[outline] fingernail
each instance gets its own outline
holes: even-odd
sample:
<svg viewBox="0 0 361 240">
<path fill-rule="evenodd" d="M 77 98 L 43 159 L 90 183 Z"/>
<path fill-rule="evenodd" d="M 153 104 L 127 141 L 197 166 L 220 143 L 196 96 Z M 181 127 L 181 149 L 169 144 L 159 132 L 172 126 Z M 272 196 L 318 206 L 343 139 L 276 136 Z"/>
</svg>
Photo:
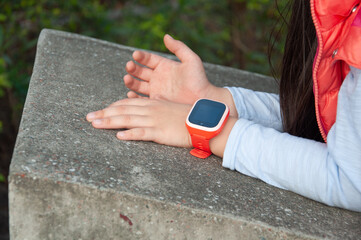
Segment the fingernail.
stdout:
<svg viewBox="0 0 361 240">
<path fill-rule="evenodd" d="M 168 36 L 172 39 L 174 39 L 171 35 L 167 34 L 166 35 Z"/>
<path fill-rule="evenodd" d="M 87 119 L 90 120 L 95 119 L 96 118 L 96 114 L 94 112 L 90 112 L 92 113 L 87 114 Z"/>
<path fill-rule="evenodd" d="M 118 138 L 123 138 L 125 135 L 125 133 L 123 132 L 118 132 L 117 135 Z"/>
<path fill-rule="evenodd" d="M 98 125 L 99 125 L 103 122 L 102 121 L 101 119 L 97 119 L 93 121 L 93 124 Z"/>
</svg>

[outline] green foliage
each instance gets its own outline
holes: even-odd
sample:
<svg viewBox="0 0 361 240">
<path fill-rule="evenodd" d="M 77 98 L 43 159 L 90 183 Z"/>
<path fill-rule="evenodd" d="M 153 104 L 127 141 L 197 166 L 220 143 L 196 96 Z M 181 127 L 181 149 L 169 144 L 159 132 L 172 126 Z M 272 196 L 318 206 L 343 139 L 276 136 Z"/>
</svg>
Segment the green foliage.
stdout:
<svg viewBox="0 0 361 240">
<path fill-rule="evenodd" d="M 0 135 L 2 133 L 3 129 L 3 124 L 1 120 L 0 122 Z"/>
<path fill-rule="evenodd" d="M 13 0 L 11 1 L 1 1 L 0 6 L 0 60 L 3 64 L 0 68 L 0 77 L 1 75 L 0 89 L 11 87 L 19 98 L 23 101 L 25 97 L 29 80 L 31 75 L 38 35 L 43 28 L 50 28 L 81 33 L 92 36 L 102 37 L 111 22 L 106 16 L 107 12 L 104 5 L 100 4 L 100 1 L 82 1 L 30 0 Z"/>
<path fill-rule="evenodd" d="M 4 59 L 0 58 L 0 96 L 1 98 L 4 94 L 4 90 L 5 88 L 9 88 L 11 87 L 11 83 L 9 81 L 7 77 L 7 75 L 5 71 L 5 63 Z M 0 129 L 1 131 L 1 127 Z"/>
<path fill-rule="evenodd" d="M 109 0 L 70 0 L 66 1 L 50 0 L 14 0 L 0 2 L 0 97 L 4 93 L 3 88 L 13 89 L 21 103 L 25 98 L 35 56 L 35 51 L 38 36 L 42 28 L 48 28 L 74 32 L 130 46 L 158 51 L 166 51 L 162 40 L 165 33 L 169 33 L 174 37 L 183 41 L 195 51 L 204 61 L 241 68 L 265 74 L 270 74 L 270 70 L 267 57 L 267 48 L 269 36 L 279 15 L 272 0 L 233 0 L 225 1 L 203 0 L 196 1 L 190 0 L 175 0 L 171 1 L 157 0 L 125 0 L 121 1 Z M 283 36 L 276 38 L 278 44 L 275 45 L 275 62 L 279 62 L 282 52 Z M 288 1 L 284 0 L 278 1 L 281 10 Z"/>
<path fill-rule="evenodd" d="M 2 174 L 0 172 L 0 183 L 2 183 L 6 182 L 6 177 Z"/>
<path fill-rule="evenodd" d="M 230 49 L 229 45 L 230 37 L 230 27 L 227 23 L 227 1 L 202 0 L 196 1 L 191 0 L 171 1 L 160 1 L 162 0 L 152 1 L 136 0 L 129 4 L 125 4 L 123 19 L 117 28 L 119 31 L 120 41 L 137 47 L 159 51 L 166 51 L 162 40 L 165 33 L 169 33 L 174 37 L 183 41 L 206 61 L 222 64 L 227 61 L 227 53 Z"/>
</svg>

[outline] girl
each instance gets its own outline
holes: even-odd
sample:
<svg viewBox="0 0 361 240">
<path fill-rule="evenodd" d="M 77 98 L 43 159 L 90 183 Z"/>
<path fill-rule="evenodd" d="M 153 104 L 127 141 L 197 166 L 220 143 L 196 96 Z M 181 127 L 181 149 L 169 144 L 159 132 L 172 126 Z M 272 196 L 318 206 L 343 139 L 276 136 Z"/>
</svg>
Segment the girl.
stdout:
<svg viewBox="0 0 361 240">
<path fill-rule="evenodd" d="M 253 91 L 240 88 L 219 88 L 209 83 L 200 58 L 183 43 L 165 35 L 164 40 L 165 46 L 178 57 L 181 62 L 176 62 L 147 52 L 137 51 L 133 52 L 133 60 L 147 67 L 142 67 L 131 61 L 126 64 L 127 74 L 124 78 L 125 85 L 131 90 L 128 94 L 128 98 L 115 102 L 105 109 L 88 114 L 87 119 L 96 128 L 114 129 L 127 128 L 116 135 L 121 140 L 141 140 L 181 147 L 192 147 L 192 142 L 185 125 L 185 121 L 193 103 L 200 98 L 208 98 L 226 103 L 230 110 L 230 117 L 220 134 L 210 140 L 209 144 L 212 153 L 223 158 L 223 166 L 260 179 L 277 187 L 289 190 L 326 204 L 361 212 L 361 12 L 359 8 L 360 0 L 350 0 L 340 1 L 302 0 L 294 1 L 292 11 L 284 54 L 279 95 Z M 150 96 L 142 97 L 138 93 Z"/>
</svg>

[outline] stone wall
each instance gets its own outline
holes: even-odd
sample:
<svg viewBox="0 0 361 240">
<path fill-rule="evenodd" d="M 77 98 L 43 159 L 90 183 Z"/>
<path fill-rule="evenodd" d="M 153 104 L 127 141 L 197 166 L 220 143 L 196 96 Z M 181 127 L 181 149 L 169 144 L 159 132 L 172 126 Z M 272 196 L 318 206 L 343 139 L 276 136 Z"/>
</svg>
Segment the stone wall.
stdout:
<svg viewBox="0 0 361 240">
<path fill-rule="evenodd" d="M 324 239 L 356 239 L 361 237 L 361 214 L 327 206 L 266 184 L 256 179 L 222 168 L 220 159 L 214 156 L 204 160 L 192 157 L 187 149 L 170 147 L 148 142 L 122 142 L 115 138 L 115 130 L 96 130 L 84 119 L 88 112 L 100 109 L 118 99 L 126 97 L 127 90 L 122 82 L 125 72 L 124 67 L 135 49 L 74 34 L 51 30 L 43 30 L 39 38 L 34 69 L 11 165 L 9 192 L 10 216 L 10 239 Z M 264 76 L 217 65 L 204 64 L 210 81 L 219 86 L 240 86 L 263 91 L 277 92 L 273 79 Z"/>
</svg>

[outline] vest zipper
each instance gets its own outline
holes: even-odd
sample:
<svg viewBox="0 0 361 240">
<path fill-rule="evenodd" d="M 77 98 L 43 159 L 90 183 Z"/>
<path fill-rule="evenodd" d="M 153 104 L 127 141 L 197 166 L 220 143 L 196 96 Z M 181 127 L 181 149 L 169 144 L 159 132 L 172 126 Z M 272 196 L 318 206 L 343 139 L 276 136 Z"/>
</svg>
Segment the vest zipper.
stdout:
<svg viewBox="0 0 361 240">
<path fill-rule="evenodd" d="M 318 42 L 318 46 L 314 62 L 313 73 L 312 72 L 314 87 L 314 91 L 315 105 L 317 122 L 321 135 L 325 142 L 327 143 L 327 136 L 324 128 L 321 122 L 320 115 L 319 107 L 318 106 L 319 98 L 317 78 L 317 73 L 321 59 L 322 54 L 323 50 L 323 44 L 320 31 L 315 12 L 315 8 L 314 4 L 315 0 L 310 0 L 311 12 L 311 13 L 315 28 Z"/>
</svg>

